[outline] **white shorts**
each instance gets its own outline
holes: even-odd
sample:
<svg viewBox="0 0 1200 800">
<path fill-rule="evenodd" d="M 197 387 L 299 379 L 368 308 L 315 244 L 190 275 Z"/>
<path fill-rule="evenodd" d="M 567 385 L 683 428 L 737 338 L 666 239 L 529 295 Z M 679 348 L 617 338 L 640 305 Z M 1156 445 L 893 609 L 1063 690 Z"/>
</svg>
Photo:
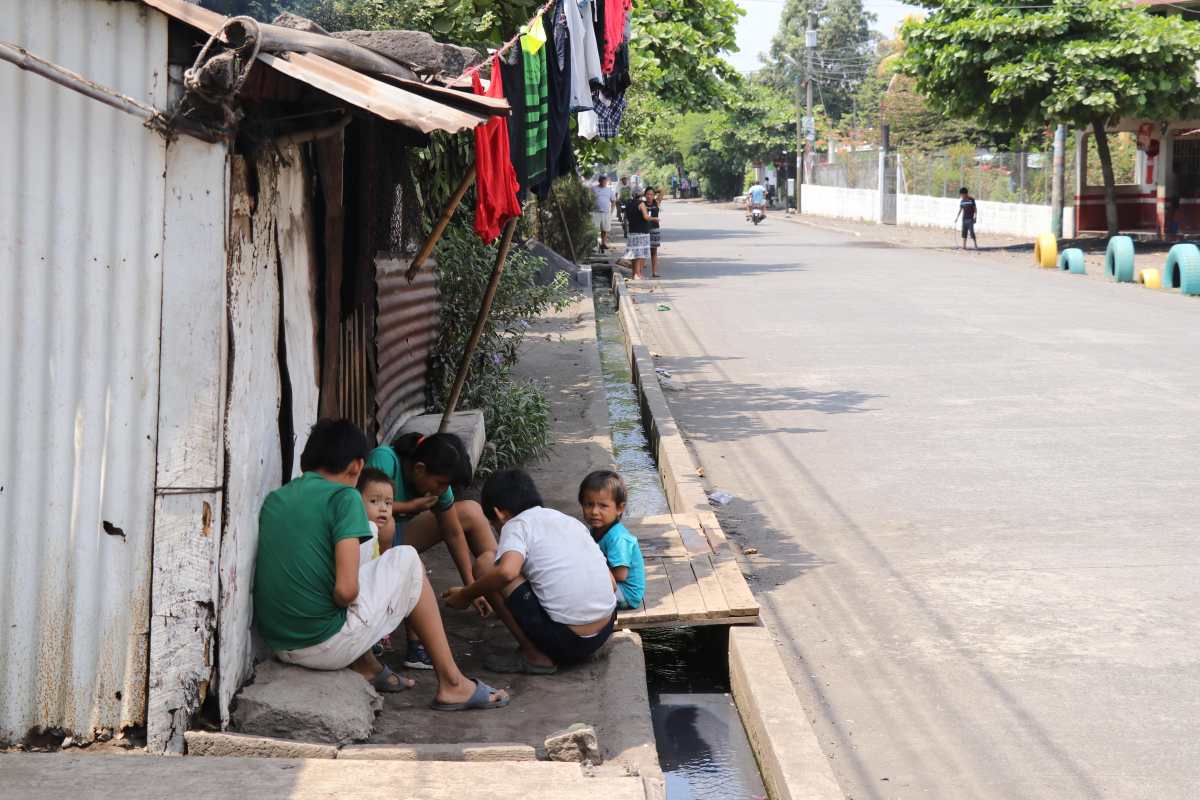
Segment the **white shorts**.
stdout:
<svg viewBox="0 0 1200 800">
<path fill-rule="evenodd" d="M 611 232 L 612 218 L 611 214 L 597 211 L 593 211 L 592 216 L 595 225 L 601 232 Z"/>
<path fill-rule="evenodd" d="M 283 662 L 318 670 L 336 670 L 346 667 L 370 650 L 373 645 L 396 629 L 411 612 L 419 600 L 424 584 L 424 569 L 416 550 L 408 546 L 398 546 L 385 551 L 380 557 L 359 566 L 359 596 L 347 610 L 347 618 L 342 628 L 326 641 L 303 649 L 277 652 L 276 656 Z"/>
</svg>

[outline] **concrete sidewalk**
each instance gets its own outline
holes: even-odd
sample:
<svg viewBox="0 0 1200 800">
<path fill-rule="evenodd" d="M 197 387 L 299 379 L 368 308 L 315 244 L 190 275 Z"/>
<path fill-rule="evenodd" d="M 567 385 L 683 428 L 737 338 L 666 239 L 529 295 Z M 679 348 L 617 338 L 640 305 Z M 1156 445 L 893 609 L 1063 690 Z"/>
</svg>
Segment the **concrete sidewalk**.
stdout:
<svg viewBox="0 0 1200 800">
<path fill-rule="evenodd" d="M 123 800 L 165 800 L 183 797 L 196 800 L 254 797 L 275 800 L 326 800 L 343 797 L 358 800 L 459 800 L 476 797 L 501 800 L 643 800 L 642 782 L 633 778 L 587 776 L 578 765 L 542 762 L 493 764 L 465 763 L 229 758 L 189 758 L 13 753 L 0 755 L 4 797 L 44 800 L 77 800 L 96 797 L 119 797 Z"/>
<path fill-rule="evenodd" d="M 640 637 L 630 632 L 617 633 L 595 661 L 550 676 L 498 675 L 484 670 L 483 659 L 488 652 L 502 652 L 515 647 L 508 631 L 495 618 L 481 619 L 476 612 L 441 608 L 452 649 L 464 672 L 510 691 L 513 700 L 507 708 L 495 711 L 449 714 L 428 708 L 436 686 L 430 673 L 403 670 L 401 652 L 390 654 L 383 660 L 419 681 L 416 690 L 384 696 L 384 709 L 377 719 L 371 744 L 520 743 L 540 748 L 547 735 L 579 722 L 595 725 L 607 765 L 600 771 L 634 775 L 658 773 Z M 550 507 L 578 516 L 577 485 L 587 471 L 612 467 L 612 449 L 590 296 L 583 296 L 562 311 L 532 322 L 517 373 L 545 384 L 551 409 L 553 446 L 547 458 L 528 467 Z M 445 547 L 436 546 L 422 555 L 437 593 L 461 582 Z"/>
</svg>

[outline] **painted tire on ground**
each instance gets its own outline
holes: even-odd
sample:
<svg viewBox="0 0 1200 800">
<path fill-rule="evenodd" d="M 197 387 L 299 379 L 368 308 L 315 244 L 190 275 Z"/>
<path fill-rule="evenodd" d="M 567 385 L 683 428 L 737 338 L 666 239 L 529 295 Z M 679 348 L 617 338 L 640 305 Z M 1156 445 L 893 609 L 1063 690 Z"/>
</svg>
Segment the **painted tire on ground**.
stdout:
<svg viewBox="0 0 1200 800">
<path fill-rule="evenodd" d="M 1200 248 L 1193 244 L 1176 244 L 1170 250 L 1162 278 L 1162 285 L 1166 288 L 1179 288 L 1183 294 L 1200 295 Z"/>
<path fill-rule="evenodd" d="M 1082 250 L 1077 248 L 1069 248 L 1064 250 L 1059 254 L 1058 261 L 1058 267 L 1060 270 L 1067 271 L 1074 274 L 1086 274 L 1084 254 Z"/>
<path fill-rule="evenodd" d="M 1159 269 L 1150 268 L 1139 270 L 1137 282 L 1142 284 L 1149 288 L 1156 289 L 1161 288 L 1161 275 Z"/>
<path fill-rule="evenodd" d="M 1119 282 L 1133 282 L 1135 278 L 1134 257 L 1134 247 L 1132 239 L 1127 236 L 1114 236 L 1109 241 L 1105 256 L 1105 266 L 1106 274 Z"/>
<path fill-rule="evenodd" d="M 1055 237 L 1052 233 L 1044 233 L 1037 236 L 1035 240 L 1034 255 L 1035 263 L 1039 266 L 1045 268 L 1055 268 L 1057 261 L 1057 241 Z"/>
</svg>

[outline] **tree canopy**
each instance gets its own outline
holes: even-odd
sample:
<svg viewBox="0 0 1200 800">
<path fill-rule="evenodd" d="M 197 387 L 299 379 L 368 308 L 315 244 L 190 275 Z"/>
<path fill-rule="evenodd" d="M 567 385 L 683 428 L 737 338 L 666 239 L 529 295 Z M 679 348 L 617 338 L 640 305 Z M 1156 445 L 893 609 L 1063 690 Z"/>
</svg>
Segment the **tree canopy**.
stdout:
<svg viewBox="0 0 1200 800">
<path fill-rule="evenodd" d="M 1118 0 L 1053 0 L 1026 7 L 974 0 L 946 0 L 922 20 L 909 21 L 902 29 L 906 47 L 900 68 L 916 80 L 917 88 L 933 103 L 958 116 L 973 116 L 984 122 L 1012 129 L 1040 126 L 1049 121 L 1083 126 L 1119 115 L 1166 118 L 1191 105 L 1198 87 L 1192 70 L 1200 44 L 1196 25 L 1176 16 L 1157 16 Z"/>
</svg>

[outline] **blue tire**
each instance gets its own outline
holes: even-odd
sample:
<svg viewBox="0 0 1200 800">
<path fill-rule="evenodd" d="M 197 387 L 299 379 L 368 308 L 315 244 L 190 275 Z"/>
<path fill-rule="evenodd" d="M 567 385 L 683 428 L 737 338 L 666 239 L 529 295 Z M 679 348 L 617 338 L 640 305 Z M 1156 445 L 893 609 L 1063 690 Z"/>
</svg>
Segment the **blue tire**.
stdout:
<svg viewBox="0 0 1200 800">
<path fill-rule="evenodd" d="M 1069 248 L 1062 251 L 1059 255 L 1057 263 L 1060 270 L 1067 271 L 1074 274 L 1086 274 L 1084 255 L 1081 249 L 1075 248 Z"/>
<path fill-rule="evenodd" d="M 1162 278 L 1162 289 L 1179 288 L 1183 294 L 1200 295 L 1200 248 L 1193 244 L 1184 243 L 1173 246 L 1169 252 L 1168 257 Z"/>
<path fill-rule="evenodd" d="M 1119 282 L 1134 282 L 1135 278 L 1134 255 L 1134 247 L 1132 239 L 1127 236 L 1114 236 L 1109 240 L 1105 257 L 1105 269 L 1108 276 Z"/>
</svg>

